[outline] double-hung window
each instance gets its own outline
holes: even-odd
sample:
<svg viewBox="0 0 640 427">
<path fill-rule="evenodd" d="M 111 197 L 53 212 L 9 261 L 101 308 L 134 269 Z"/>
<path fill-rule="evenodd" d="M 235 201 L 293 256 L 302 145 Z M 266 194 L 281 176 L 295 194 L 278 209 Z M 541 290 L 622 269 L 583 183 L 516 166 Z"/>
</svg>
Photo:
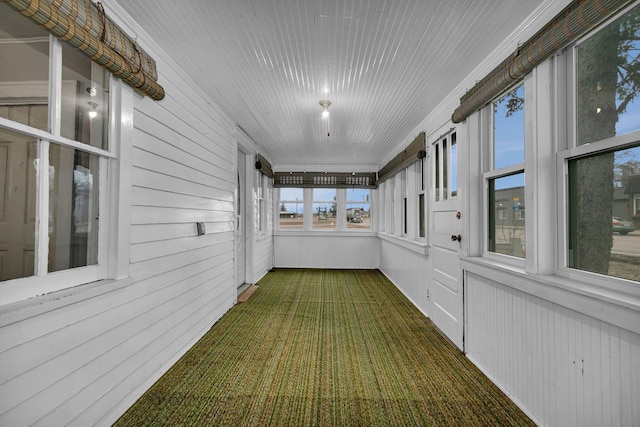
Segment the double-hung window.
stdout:
<svg viewBox="0 0 640 427">
<path fill-rule="evenodd" d="M 488 156 L 489 160 L 484 177 L 487 190 L 488 207 L 487 244 L 489 252 L 520 258 L 525 258 L 525 197 L 524 185 L 525 181 L 524 158 L 525 147 L 524 122 L 524 113 L 525 101 L 524 86 L 522 85 L 510 90 L 490 105 L 491 111 L 491 142 Z"/>
<path fill-rule="evenodd" d="M 571 53 L 574 58 L 574 77 L 575 132 L 568 131 L 568 135 L 574 134 L 565 150 L 559 153 L 564 174 L 567 178 L 566 187 L 566 233 L 562 244 L 566 266 L 572 269 L 636 281 L 640 281 L 640 242 L 634 240 L 640 229 L 638 201 L 640 197 L 640 97 L 638 89 L 640 82 L 640 6 L 635 6 L 577 44 Z"/>
<path fill-rule="evenodd" d="M 6 4 L 0 4 L 0 32 L 4 36 L 0 48 L 0 139 L 0 294 L 4 303 L 105 278 L 107 274 L 107 173 L 110 163 L 115 157 L 115 149 L 109 137 L 110 109 L 110 74 L 81 52 L 57 39 L 13 11 Z"/>
</svg>

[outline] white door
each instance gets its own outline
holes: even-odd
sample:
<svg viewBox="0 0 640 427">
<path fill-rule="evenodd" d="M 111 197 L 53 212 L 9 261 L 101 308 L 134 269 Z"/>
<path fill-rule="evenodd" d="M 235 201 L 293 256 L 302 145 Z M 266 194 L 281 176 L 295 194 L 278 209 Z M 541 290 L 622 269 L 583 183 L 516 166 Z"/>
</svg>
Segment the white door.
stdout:
<svg viewBox="0 0 640 427">
<path fill-rule="evenodd" d="M 460 235 L 462 227 L 457 181 L 457 142 L 455 128 L 435 133 L 441 136 L 431 142 L 429 149 L 432 175 L 431 184 L 431 196 L 429 213 L 432 274 L 429 285 L 429 314 L 432 321 L 459 349 L 463 350 L 463 302 L 462 271 L 459 267 L 459 253 L 461 246 L 460 241 L 465 237 Z"/>
<path fill-rule="evenodd" d="M 238 150 L 237 155 L 237 178 L 236 201 L 236 231 L 235 235 L 236 247 L 236 285 L 238 288 L 244 285 L 246 281 L 246 245 L 245 241 L 246 231 L 246 220 L 245 216 L 246 210 L 246 158 L 245 154 Z"/>
</svg>

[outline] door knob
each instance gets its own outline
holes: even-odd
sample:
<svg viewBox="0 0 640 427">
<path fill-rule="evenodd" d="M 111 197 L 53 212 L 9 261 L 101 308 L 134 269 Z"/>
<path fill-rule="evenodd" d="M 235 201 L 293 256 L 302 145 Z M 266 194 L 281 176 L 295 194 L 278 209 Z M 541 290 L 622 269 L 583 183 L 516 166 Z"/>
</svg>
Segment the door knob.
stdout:
<svg viewBox="0 0 640 427">
<path fill-rule="evenodd" d="M 456 241 L 461 242 L 461 235 L 457 234 L 459 235 L 452 235 L 451 238 L 452 241 Z"/>
</svg>

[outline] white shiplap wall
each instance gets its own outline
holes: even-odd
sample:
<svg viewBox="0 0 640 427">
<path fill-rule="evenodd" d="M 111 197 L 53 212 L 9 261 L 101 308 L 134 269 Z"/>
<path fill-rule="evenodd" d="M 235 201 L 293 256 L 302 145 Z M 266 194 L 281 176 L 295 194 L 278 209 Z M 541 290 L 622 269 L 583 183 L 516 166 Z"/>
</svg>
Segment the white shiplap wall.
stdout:
<svg viewBox="0 0 640 427">
<path fill-rule="evenodd" d="M 33 425 L 110 425 L 235 303 L 236 291 L 233 282 L 233 218 L 235 179 L 233 124 L 191 83 L 180 76 L 176 65 L 156 53 L 161 82 L 168 93 L 164 101 L 156 102 L 128 92 L 134 103 L 133 144 L 123 144 L 122 156 L 130 156 L 132 167 L 124 172 L 131 183 L 130 279 L 82 287 L 62 298 L 53 295 L 2 312 L 0 318 L 0 426 Z M 206 222 L 207 235 L 197 237 L 196 221 Z"/>
<path fill-rule="evenodd" d="M 275 266 L 282 268 L 322 268 L 345 269 L 375 269 L 379 267 L 380 251 L 380 243 L 378 237 L 373 233 L 321 232 L 282 233 L 274 237 Z"/>
<path fill-rule="evenodd" d="M 380 269 L 396 286 L 425 315 L 429 315 L 429 309 L 427 299 L 427 289 L 431 272 L 429 269 L 429 260 L 427 256 L 401 244 L 402 239 L 387 238 L 381 240 Z M 419 249 L 416 245 L 415 249 Z"/>
<path fill-rule="evenodd" d="M 465 292 L 466 308 L 466 346 L 468 357 L 490 377 L 540 424 L 550 426 L 640 426 L 640 350 L 640 335 L 565 308 L 467 271 Z"/>
</svg>

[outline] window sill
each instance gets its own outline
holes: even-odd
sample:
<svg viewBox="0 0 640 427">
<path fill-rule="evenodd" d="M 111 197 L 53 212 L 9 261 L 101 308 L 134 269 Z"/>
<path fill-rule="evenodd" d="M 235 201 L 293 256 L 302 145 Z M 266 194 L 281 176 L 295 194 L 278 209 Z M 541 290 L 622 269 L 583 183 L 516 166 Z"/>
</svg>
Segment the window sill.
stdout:
<svg viewBox="0 0 640 427">
<path fill-rule="evenodd" d="M 497 282 L 504 286 L 514 289 L 563 307 L 640 334 L 640 295 L 606 288 L 602 286 L 593 285 L 581 280 L 571 279 L 557 275 L 538 275 L 526 273 L 523 268 L 479 257 L 461 257 L 460 264 L 462 269 Z"/>
<path fill-rule="evenodd" d="M 15 323 L 47 313 L 59 309 L 113 292 L 122 290 L 133 283 L 133 279 L 129 278 L 118 280 L 102 280 L 65 289 L 30 298 L 29 299 L 8 304 L 0 307 L 0 328 Z"/>
<path fill-rule="evenodd" d="M 393 235 L 387 233 L 379 232 L 378 237 L 382 240 L 392 243 L 396 245 L 412 251 L 424 256 L 428 255 L 428 249 L 429 245 L 425 242 L 421 241 L 411 240 L 410 239 Z"/>
</svg>

